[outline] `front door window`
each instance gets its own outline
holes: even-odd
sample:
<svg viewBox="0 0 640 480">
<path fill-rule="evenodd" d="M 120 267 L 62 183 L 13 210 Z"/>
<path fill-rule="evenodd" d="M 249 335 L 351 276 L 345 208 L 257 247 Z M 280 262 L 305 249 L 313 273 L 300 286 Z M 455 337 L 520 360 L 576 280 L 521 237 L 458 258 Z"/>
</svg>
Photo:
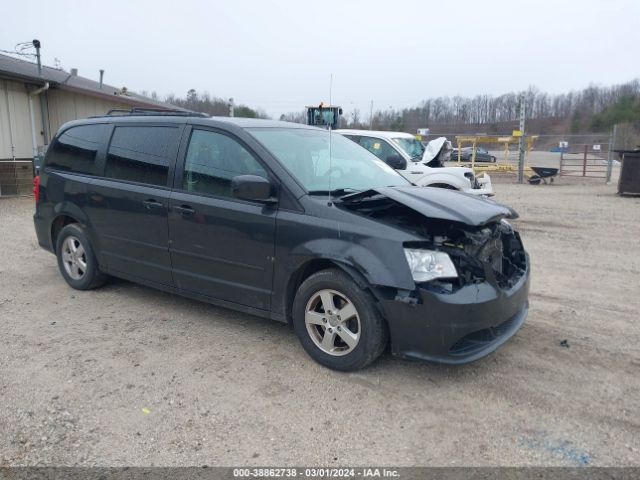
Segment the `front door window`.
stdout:
<svg viewBox="0 0 640 480">
<path fill-rule="evenodd" d="M 208 194 L 216 196 L 231 197 L 231 178 L 241 175 L 255 175 L 267 178 L 266 171 L 251 154 L 239 143 L 231 137 L 212 131 L 194 130 L 192 134 L 185 163 L 182 188 L 187 191 Z"/>
<path fill-rule="evenodd" d="M 366 137 L 361 137 L 359 142 L 361 146 L 365 148 L 382 160 L 386 162 L 387 158 L 394 155 L 399 155 L 387 142 L 383 140 L 378 138 Z"/>
</svg>

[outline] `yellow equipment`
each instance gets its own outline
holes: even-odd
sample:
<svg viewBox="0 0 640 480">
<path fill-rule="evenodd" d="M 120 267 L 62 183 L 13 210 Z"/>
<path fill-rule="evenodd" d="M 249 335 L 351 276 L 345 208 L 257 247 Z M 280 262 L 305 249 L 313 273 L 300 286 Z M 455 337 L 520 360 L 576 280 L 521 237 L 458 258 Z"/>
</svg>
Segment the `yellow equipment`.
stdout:
<svg viewBox="0 0 640 480">
<path fill-rule="evenodd" d="M 481 171 L 490 171 L 510 173 L 517 173 L 517 164 L 508 163 L 509 149 L 510 144 L 518 144 L 520 140 L 519 135 L 514 131 L 516 135 L 506 136 L 470 135 L 460 135 L 455 137 L 458 149 L 458 156 L 457 161 L 459 165 L 462 165 L 461 156 L 461 150 L 464 144 L 471 144 L 472 150 L 471 162 L 466 164 L 476 172 Z M 504 149 L 504 163 L 497 162 L 493 164 L 476 164 L 476 147 L 480 144 L 502 144 Z M 525 172 L 529 175 L 535 174 L 527 164 L 526 160 L 532 148 L 534 142 L 538 139 L 538 135 L 525 136 L 526 147 L 525 156 Z"/>
<path fill-rule="evenodd" d="M 339 122 L 339 118 L 343 113 L 342 107 L 331 105 L 326 105 L 322 102 L 317 106 L 306 106 L 307 114 L 307 125 L 317 126 L 328 129 L 334 129 L 338 128 Z"/>
</svg>

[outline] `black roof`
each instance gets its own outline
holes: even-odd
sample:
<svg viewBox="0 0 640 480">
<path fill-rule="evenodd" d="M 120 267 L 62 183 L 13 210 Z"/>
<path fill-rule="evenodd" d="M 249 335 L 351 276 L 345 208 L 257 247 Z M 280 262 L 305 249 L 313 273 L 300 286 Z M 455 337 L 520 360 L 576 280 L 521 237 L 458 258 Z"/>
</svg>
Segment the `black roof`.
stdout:
<svg viewBox="0 0 640 480">
<path fill-rule="evenodd" d="M 42 75 L 38 74 L 37 64 L 0 53 L 0 78 L 20 80 L 39 85 L 49 82 L 51 87 L 67 90 L 129 104 L 159 108 L 182 110 L 178 107 L 154 100 L 150 98 L 129 91 L 123 92 L 123 88 L 119 88 L 103 83 L 101 88 L 98 81 L 72 74 L 64 70 L 42 65 Z"/>
</svg>

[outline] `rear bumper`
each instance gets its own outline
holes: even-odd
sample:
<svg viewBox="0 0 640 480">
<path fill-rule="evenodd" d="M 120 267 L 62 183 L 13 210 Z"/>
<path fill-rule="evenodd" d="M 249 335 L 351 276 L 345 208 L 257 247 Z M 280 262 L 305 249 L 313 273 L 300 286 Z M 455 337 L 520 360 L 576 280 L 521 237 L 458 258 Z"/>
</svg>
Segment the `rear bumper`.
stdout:
<svg viewBox="0 0 640 480">
<path fill-rule="evenodd" d="M 477 360 L 494 351 L 513 336 L 523 324 L 528 314 L 528 301 L 530 268 L 527 261 L 527 271 L 510 290 L 504 290 L 487 282 L 462 288 L 454 293 L 436 293 L 419 287 L 419 299 L 417 306 L 394 300 L 382 301 L 384 313 L 390 329 L 392 353 L 403 358 L 447 364 L 462 364 Z"/>
<path fill-rule="evenodd" d="M 33 217 L 36 234 L 38 241 L 39 245 L 46 250 L 52 252 L 54 251 L 52 245 L 51 246 L 50 229 L 48 223 L 36 212 Z"/>
</svg>

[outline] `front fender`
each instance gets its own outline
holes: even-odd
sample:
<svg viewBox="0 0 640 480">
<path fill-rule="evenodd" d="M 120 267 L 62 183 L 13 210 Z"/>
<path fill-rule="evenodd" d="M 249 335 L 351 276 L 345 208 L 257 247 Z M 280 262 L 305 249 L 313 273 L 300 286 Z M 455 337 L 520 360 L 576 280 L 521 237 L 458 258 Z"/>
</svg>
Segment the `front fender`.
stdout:
<svg viewBox="0 0 640 480">
<path fill-rule="evenodd" d="M 469 180 L 464 177 L 462 178 L 456 176 L 448 173 L 436 173 L 427 175 L 419 179 L 416 183 L 419 186 L 428 186 L 438 184 L 443 184 L 448 185 L 458 190 L 465 190 L 471 188 Z"/>
<path fill-rule="evenodd" d="M 274 270 L 274 283 L 271 307 L 272 313 L 286 318 L 298 285 L 306 277 L 306 273 L 310 267 L 315 271 L 319 269 L 335 267 L 340 268 L 352 277 L 361 288 L 374 287 L 390 287 L 399 290 L 414 290 L 415 285 L 407 264 L 401 242 L 388 242 L 377 239 L 364 240 L 371 243 L 380 242 L 379 246 L 354 243 L 353 239 L 325 238 L 310 238 L 288 249 L 276 250 L 276 264 Z M 374 253 L 371 248 L 379 253 Z"/>
<path fill-rule="evenodd" d="M 406 290 L 413 290 L 415 285 L 406 261 L 401 243 L 393 242 L 387 242 L 373 238 L 365 242 L 380 242 L 381 246 L 371 245 L 371 247 L 365 244 L 354 243 L 348 240 L 325 238 L 309 240 L 295 247 L 291 252 L 291 256 L 300 260 L 299 266 L 311 259 L 322 259 L 345 265 L 354 269 L 365 278 L 370 285 L 389 287 Z"/>
</svg>

